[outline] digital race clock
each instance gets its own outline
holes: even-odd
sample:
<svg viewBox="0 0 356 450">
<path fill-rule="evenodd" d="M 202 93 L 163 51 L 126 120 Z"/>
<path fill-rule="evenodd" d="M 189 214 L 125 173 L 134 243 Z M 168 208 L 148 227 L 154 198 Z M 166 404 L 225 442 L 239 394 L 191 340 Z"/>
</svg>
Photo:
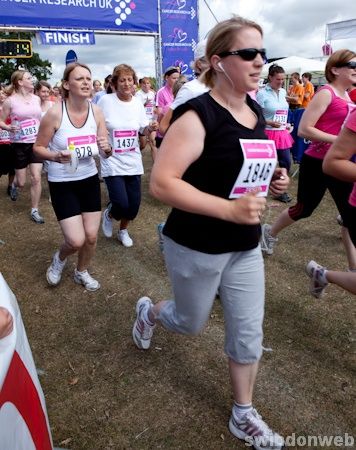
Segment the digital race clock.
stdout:
<svg viewBox="0 0 356 450">
<path fill-rule="evenodd" d="M 32 58 L 32 44 L 30 40 L 26 40 L 4 39 L 0 39 L 0 58 Z"/>
</svg>

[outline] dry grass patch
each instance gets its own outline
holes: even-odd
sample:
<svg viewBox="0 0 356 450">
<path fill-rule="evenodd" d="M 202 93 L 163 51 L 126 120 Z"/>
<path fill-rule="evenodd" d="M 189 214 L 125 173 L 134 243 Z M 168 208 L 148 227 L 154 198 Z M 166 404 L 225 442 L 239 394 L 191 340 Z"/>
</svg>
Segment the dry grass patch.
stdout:
<svg viewBox="0 0 356 450">
<path fill-rule="evenodd" d="M 143 179 L 143 200 L 139 216 L 129 229 L 135 244 L 131 249 L 124 248 L 114 239 L 106 239 L 100 234 L 92 272 L 101 281 L 102 289 L 90 294 L 71 280 L 76 258 L 71 258 L 59 287 L 51 288 L 46 284 L 45 271 L 62 238 L 48 196 L 48 190 L 45 180 L 41 209 L 46 221 L 45 225 L 36 225 L 29 220 L 29 188 L 24 189 L 17 202 L 11 202 L 5 194 L 6 184 L 4 177 L 0 179 L 0 238 L 6 243 L 0 246 L 0 270 L 18 298 L 36 364 L 45 372 L 40 378 L 45 395 L 55 445 L 77 450 L 141 449 L 240 449 L 247 448 L 231 436 L 226 427 L 232 402 L 225 357 L 223 353 L 223 321 L 220 303 L 216 301 L 209 324 L 200 337 L 194 338 L 172 335 L 158 328 L 149 352 L 137 351 L 132 342 L 131 333 L 136 299 L 145 294 L 157 300 L 170 296 L 170 289 L 162 257 L 157 245 L 156 224 L 165 219 L 168 208 L 149 196 L 147 189 L 150 167 L 149 155 L 145 154 L 146 173 Z M 327 195 L 322 204 L 311 219 L 300 222 L 282 233 L 274 255 L 266 259 L 266 308 L 264 345 L 273 351 L 264 353 L 256 388 L 255 403 L 270 425 L 284 435 L 332 435 L 355 434 L 354 403 L 354 332 L 355 328 L 354 297 L 331 285 L 324 300 L 316 300 L 308 295 L 308 280 L 304 272 L 304 264 L 312 258 L 330 267 L 344 269 L 346 265 L 335 208 Z M 285 206 L 271 201 L 265 217 L 270 222 Z M 296 180 L 292 180 L 291 194 L 295 196 Z M 104 204 L 108 196 L 102 185 Z"/>
</svg>

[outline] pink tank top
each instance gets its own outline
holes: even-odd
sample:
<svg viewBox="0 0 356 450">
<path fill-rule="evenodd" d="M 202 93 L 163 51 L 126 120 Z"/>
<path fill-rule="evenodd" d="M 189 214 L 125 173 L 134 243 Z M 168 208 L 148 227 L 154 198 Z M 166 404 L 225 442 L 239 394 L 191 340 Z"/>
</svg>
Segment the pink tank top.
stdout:
<svg viewBox="0 0 356 450">
<path fill-rule="evenodd" d="M 10 138 L 11 142 L 31 143 L 35 142 L 41 117 L 41 110 L 39 97 L 33 94 L 30 96 L 28 101 L 24 101 L 18 94 L 14 94 L 9 97 L 11 108 L 10 116 L 11 122 L 17 119 L 21 128 L 21 136 L 17 136 L 10 133 Z"/>
<path fill-rule="evenodd" d="M 331 101 L 326 110 L 321 116 L 314 127 L 329 134 L 338 135 L 353 105 L 351 101 L 348 101 L 336 95 L 332 87 L 326 85 L 319 89 L 319 91 L 326 89 L 330 91 L 332 97 Z M 311 143 L 305 153 L 308 155 L 318 159 L 323 159 L 325 156 L 331 145 L 330 143 L 320 142 L 315 141 Z"/>
</svg>

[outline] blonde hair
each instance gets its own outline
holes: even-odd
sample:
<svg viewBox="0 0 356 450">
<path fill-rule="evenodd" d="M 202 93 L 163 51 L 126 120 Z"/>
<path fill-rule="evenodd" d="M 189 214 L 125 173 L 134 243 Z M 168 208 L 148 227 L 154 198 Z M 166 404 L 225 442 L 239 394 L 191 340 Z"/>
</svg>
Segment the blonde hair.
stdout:
<svg viewBox="0 0 356 450">
<path fill-rule="evenodd" d="M 343 65 L 348 63 L 351 59 L 356 57 L 356 53 L 350 50 L 346 49 L 341 49 L 336 51 L 328 58 L 325 69 L 325 77 L 329 83 L 333 82 L 337 77 L 332 71 L 332 67 L 342 67 Z"/>
<path fill-rule="evenodd" d="M 224 21 L 218 23 L 209 33 L 206 48 L 206 56 L 208 61 L 210 62 L 213 55 L 217 55 L 226 51 L 230 51 L 231 47 L 231 43 L 234 39 L 236 33 L 240 32 L 243 28 L 255 28 L 263 37 L 263 31 L 260 25 L 253 21 L 243 18 L 244 17 L 234 15 L 233 17 Z M 215 69 L 210 64 L 210 68 L 206 70 L 202 76 L 203 83 L 210 87 L 214 87 L 216 75 Z"/>
<path fill-rule="evenodd" d="M 21 69 L 13 72 L 11 76 L 10 83 L 10 84 L 6 90 L 7 91 L 7 95 L 10 95 L 14 93 L 14 92 L 18 92 L 20 87 L 19 83 L 23 78 L 26 73 L 30 73 L 26 70 Z"/>
</svg>

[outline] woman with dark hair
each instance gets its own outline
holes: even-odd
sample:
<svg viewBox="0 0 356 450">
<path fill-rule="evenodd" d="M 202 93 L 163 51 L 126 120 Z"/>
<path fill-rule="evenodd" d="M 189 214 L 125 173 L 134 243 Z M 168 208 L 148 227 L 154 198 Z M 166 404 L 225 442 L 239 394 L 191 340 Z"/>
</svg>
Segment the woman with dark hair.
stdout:
<svg viewBox="0 0 356 450">
<path fill-rule="evenodd" d="M 262 108 L 263 115 L 266 121 L 266 127 L 265 131 L 268 139 L 275 141 L 277 151 L 279 166 L 285 168 L 289 172 L 291 165 L 291 154 L 290 150 L 293 144 L 293 140 L 290 134 L 290 125 L 287 121 L 289 106 L 286 100 L 286 92 L 283 87 L 285 80 L 285 72 L 282 67 L 273 64 L 269 67 L 268 82 L 266 86 L 258 91 L 256 99 Z M 292 200 L 286 191 L 282 194 L 274 199 L 287 203 Z"/>
<path fill-rule="evenodd" d="M 258 243 L 260 232 L 260 218 L 266 203 L 255 183 L 259 177 L 268 181 L 263 190 L 266 196 L 270 180 L 273 194 L 283 193 L 289 183 L 285 168 L 272 169 L 276 163 L 276 153 L 272 151 L 274 161 L 264 165 L 258 154 L 265 136 L 265 122 L 259 106 L 247 93 L 257 88 L 266 55 L 263 47 L 262 28 L 254 22 L 237 17 L 216 24 L 209 34 L 205 55 L 211 66 L 203 76 L 203 81 L 212 90 L 183 104 L 174 112 L 173 121 L 166 134 L 152 170 L 150 188 L 152 195 L 173 207 L 163 230 L 165 260 L 172 285 L 173 299 L 153 303 L 147 296 L 139 299 L 136 306 L 137 315 L 132 332 L 135 345 L 141 349 L 149 349 L 155 325 L 159 323 L 169 331 L 189 335 L 196 335 L 202 330 L 209 317 L 218 290 L 224 311 L 225 327 L 225 352 L 227 356 L 234 399 L 229 425 L 231 434 L 260 449 L 282 449 L 283 439 L 271 430 L 252 406 L 253 391 L 258 369 L 258 362 L 262 354 L 262 329 L 264 306 L 264 274 L 262 254 Z M 230 194 L 236 189 L 241 194 L 236 198 Z"/>
<path fill-rule="evenodd" d="M 13 201 L 17 200 L 18 194 L 17 188 L 21 188 L 26 184 L 27 168 L 29 166 L 31 177 L 31 210 L 30 217 L 36 223 L 41 225 L 45 221 L 38 211 L 42 188 L 41 183 L 42 161 L 33 153 L 33 145 L 36 139 L 39 125 L 41 118 L 41 110 L 39 97 L 33 94 L 33 77 L 28 71 L 22 70 L 16 70 L 11 77 L 11 84 L 7 91 L 10 96 L 4 101 L 0 118 L 0 127 L 4 130 L 10 131 L 11 150 L 15 153 L 15 169 L 16 175 L 11 188 L 10 196 Z M 10 118 L 11 124 L 6 123 Z"/>
<path fill-rule="evenodd" d="M 130 65 L 120 64 L 114 68 L 111 84 L 115 87 L 115 93 L 109 94 L 102 97 L 98 104 L 104 114 L 106 126 L 108 130 L 113 151 L 112 155 L 109 159 L 100 158 L 101 164 L 101 174 L 105 181 L 109 193 L 110 203 L 103 213 L 102 229 L 105 237 L 112 237 L 113 231 L 113 219 L 120 221 L 120 229 L 117 236 L 119 241 L 126 247 L 130 247 L 134 244 L 127 230 L 130 221 L 134 220 L 138 213 L 141 200 L 141 176 L 143 172 L 142 158 L 139 143 L 139 133 L 149 136 L 151 132 L 158 128 L 158 124 L 154 121 L 150 124 L 143 105 L 140 100 L 132 95 L 132 86 L 137 83 L 136 73 Z"/>
<path fill-rule="evenodd" d="M 304 88 L 301 82 L 300 74 L 296 72 L 293 72 L 290 79 L 291 84 L 290 88 L 288 90 L 288 94 L 286 98 L 290 105 L 290 109 L 294 109 L 301 108 L 302 106 L 304 95 Z"/>
<path fill-rule="evenodd" d="M 175 83 L 178 79 L 180 75 L 180 72 L 178 68 L 173 66 L 167 68 L 164 74 L 164 79 L 165 85 L 157 91 L 156 96 L 156 103 L 158 119 L 159 123 L 169 109 L 169 108 L 174 100 L 174 96 L 172 90 Z M 159 148 L 163 138 L 163 136 L 158 130 L 156 138 L 156 147 Z"/>
<path fill-rule="evenodd" d="M 52 204 L 63 235 L 64 241 L 59 250 L 54 254 L 52 262 L 46 272 L 47 282 L 54 287 L 61 281 L 62 273 L 67 261 L 67 257 L 78 252 L 78 259 L 77 266 L 74 272 L 74 282 L 83 285 L 88 291 L 95 291 L 100 288 L 100 283 L 89 274 L 88 267 L 94 255 L 96 246 L 98 229 L 100 225 L 101 205 L 100 185 L 97 170 L 93 156 L 99 153 L 106 158 L 111 154 L 111 148 L 107 140 L 107 131 L 101 109 L 89 102 L 92 84 L 91 72 L 88 66 L 77 62 L 67 65 L 64 72 L 62 85 L 63 95 L 63 101 L 54 105 L 42 119 L 34 150 L 40 157 L 49 161 L 48 172 L 48 180 Z"/>
<path fill-rule="evenodd" d="M 331 145 L 336 139 L 350 111 L 354 106 L 349 97 L 347 91 L 355 80 L 356 72 L 354 65 L 356 60 L 356 53 L 349 50 L 343 49 L 335 52 L 330 56 L 326 64 L 325 73 L 328 84 L 319 89 L 304 112 L 299 126 L 298 135 L 312 141 L 302 158 L 300 166 L 298 186 L 297 204 L 283 211 L 272 225 L 264 224 L 262 228 L 262 250 L 271 256 L 279 232 L 299 220 L 309 217 L 318 206 L 327 190 L 330 192 L 343 220 L 342 235 L 350 269 L 356 269 L 356 256 L 355 247 L 351 242 L 348 230 L 350 207 L 348 200 L 352 187 L 351 183 L 339 180 L 329 175 L 324 174 L 322 168 L 323 160 Z"/>
</svg>

